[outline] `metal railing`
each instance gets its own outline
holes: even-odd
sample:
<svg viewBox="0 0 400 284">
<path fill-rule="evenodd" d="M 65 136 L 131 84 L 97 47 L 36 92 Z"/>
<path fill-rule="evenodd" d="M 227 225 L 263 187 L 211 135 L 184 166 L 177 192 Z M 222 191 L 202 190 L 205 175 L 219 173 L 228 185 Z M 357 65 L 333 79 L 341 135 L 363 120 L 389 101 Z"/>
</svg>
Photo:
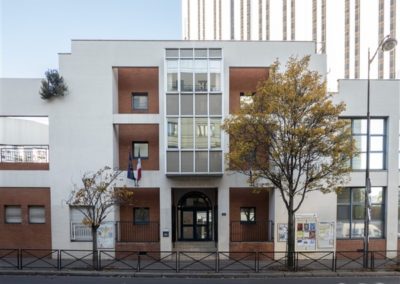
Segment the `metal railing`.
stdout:
<svg viewBox="0 0 400 284">
<path fill-rule="evenodd" d="M 273 221 L 261 222 L 249 223 L 237 221 L 232 221 L 230 225 L 230 238 L 231 242 L 265 242 L 272 241 L 274 233 L 273 232 L 274 224 L 273 226 Z"/>
<path fill-rule="evenodd" d="M 288 267 L 288 253 L 284 251 L 252 252 L 248 251 L 236 252 L 219 251 L 215 252 L 181 251 L 144 251 L 100 250 L 96 251 L 88 250 L 27 249 L 0 249 L 0 270 L 71 270 L 126 270 L 136 272 L 154 271 L 165 272 L 183 272 L 187 271 L 198 272 L 224 272 L 239 273 L 275 271 L 314 271 L 318 270 L 335 271 L 375 271 L 379 270 L 392 271 L 400 271 L 400 251 L 372 251 L 368 252 L 369 265 L 367 269 L 362 266 L 363 252 L 351 251 L 323 252 L 297 252 L 293 253 L 294 262 L 292 267 Z"/>
<path fill-rule="evenodd" d="M 0 163 L 49 163 L 49 145 L 0 145 Z"/>
<path fill-rule="evenodd" d="M 119 242 L 159 242 L 160 237 L 159 222 L 151 222 L 139 224 L 136 224 L 132 222 L 124 222 L 118 221 L 120 222 L 116 222 L 116 241 Z"/>
<path fill-rule="evenodd" d="M 91 241 L 92 239 L 92 235 L 91 228 L 86 225 L 81 223 L 82 222 L 71 222 L 70 225 L 70 237 L 71 241 Z"/>
</svg>

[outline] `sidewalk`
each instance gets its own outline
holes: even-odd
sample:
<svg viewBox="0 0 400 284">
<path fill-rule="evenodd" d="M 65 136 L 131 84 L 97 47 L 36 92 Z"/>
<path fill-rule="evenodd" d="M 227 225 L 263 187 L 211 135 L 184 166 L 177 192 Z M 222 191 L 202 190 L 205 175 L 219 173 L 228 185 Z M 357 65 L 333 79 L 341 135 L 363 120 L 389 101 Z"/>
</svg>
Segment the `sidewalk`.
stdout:
<svg viewBox="0 0 400 284">
<path fill-rule="evenodd" d="M 217 273 L 213 272 L 164 272 L 166 271 L 142 272 L 116 271 L 100 271 L 90 270 L 86 271 L 82 270 L 65 270 L 61 271 L 49 270 L 0 270 L 0 275 L 31 275 L 76 276 L 96 276 L 119 277 L 129 277 L 152 278 L 267 278 L 316 277 L 375 277 L 398 276 L 400 281 L 400 272 L 392 271 L 342 271 L 338 272 L 324 271 L 290 272 L 284 271 L 251 273 L 247 272 L 221 272 Z"/>
</svg>

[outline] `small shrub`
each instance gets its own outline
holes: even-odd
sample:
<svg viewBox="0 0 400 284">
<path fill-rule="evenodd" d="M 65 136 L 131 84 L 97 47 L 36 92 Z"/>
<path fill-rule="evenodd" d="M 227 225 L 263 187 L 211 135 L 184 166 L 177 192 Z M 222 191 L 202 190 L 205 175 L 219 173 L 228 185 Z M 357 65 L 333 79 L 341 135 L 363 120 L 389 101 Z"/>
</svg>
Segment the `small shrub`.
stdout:
<svg viewBox="0 0 400 284">
<path fill-rule="evenodd" d="M 40 95 L 42 99 L 46 100 L 50 99 L 54 97 L 59 97 L 63 96 L 67 93 L 68 89 L 67 85 L 66 85 L 62 76 L 60 76 L 57 70 L 49 70 L 45 72 L 45 76 L 46 78 L 41 81 L 41 88 L 39 92 Z"/>
</svg>

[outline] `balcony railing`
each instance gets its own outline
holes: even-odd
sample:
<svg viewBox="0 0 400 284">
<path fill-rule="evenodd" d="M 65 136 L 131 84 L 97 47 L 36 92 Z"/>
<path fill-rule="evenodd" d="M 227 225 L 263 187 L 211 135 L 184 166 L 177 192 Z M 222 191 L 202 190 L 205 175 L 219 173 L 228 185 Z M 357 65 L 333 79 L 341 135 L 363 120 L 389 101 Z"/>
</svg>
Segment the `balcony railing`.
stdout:
<svg viewBox="0 0 400 284">
<path fill-rule="evenodd" d="M 231 242 L 263 242 L 272 241 L 274 233 L 273 232 L 274 225 L 273 221 L 261 222 L 249 223 L 237 221 L 232 221 L 230 225 L 230 234 Z"/>
<path fill-rule="evenodd" d="M 76 222 L 71 222 L 71 227 L 70 231 L 71 237 L 70 235 L 71 241 L 92 241 L 92 237 L 91 228 L 79 222 L 75 223 Z"/>
<path fill-rule="evenodd" d="M 116 222 L 116 241 L 119 242 L 159 242 L 159 222 L 151 222 L 140 224 L 135 224 L 132 222 Z"/>
<path fill-rule="evenodd" d="M 49 145 L 0 145 L 0 163 L 49 163 Z"/>
</svg>

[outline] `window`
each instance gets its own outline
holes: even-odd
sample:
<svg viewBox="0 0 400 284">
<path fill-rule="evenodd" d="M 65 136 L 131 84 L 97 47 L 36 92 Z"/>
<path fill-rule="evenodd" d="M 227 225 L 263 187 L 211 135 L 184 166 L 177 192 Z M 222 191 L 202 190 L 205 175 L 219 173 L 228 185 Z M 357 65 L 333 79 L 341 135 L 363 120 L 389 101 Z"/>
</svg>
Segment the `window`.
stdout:
<svg viewBox="0 0 400 284">
<path fill-rule="evenodd" d="M 221 148 L 222 142 L 221 128 L 223 99 L 222 101 L 223 79 L 222 72 L 223 68 L 222 49 L 190 48 L 182 49 L 166 49 L 165 57 L 166 61 L 165 73 L 167 81 L 165 85 L 166 111 L 165 123 L 166 133 L 166 172 L 172 174 L 199 174 L 222 173 L 223 157 Z"/>
<path fill-rule="evenodd" d="M 145 207 L 137 207 L 139 208 L 134 208 L 134 223 L 137 224 L 149 224 L 150 221 L 149 208 Z"/>
<path fill-rule="evenodd" d="M 364 235 L 364 207 L 365 203 L 364 194 L 364 188 L 349 188 L 343 190 L 337 194 L 337 238 L 362 238 Z M 371 200 L 371 218 L 369 228 L 369 236 L 372 238 L 382 238 L 384 229 L 384 191 L 382 187 L 372 187 L 370 196 Z"/>
<path fill-rule="evenodd" d="M 250 93 L 252 94 L 241 92 L 240 93 L 240 108 L 242 108 L 247 105 L 251 104 L 253 101 L 253 95 L 256 93 Z"/>
<path fill-rule="evenodd" d="M 5 222 L 11 224 L 18 224 L 22 223 L 22 216 L 21 207 L 19 206 L 5 206 Z"/>
<path fill-rule="evenodd" d="M 255 215 L 255 207 L 241 207 L 240 210 L 240 221 L 243 223 L 254 223 L 256 222 Z"/>
<path fill-rule="evenodd" d="M 34 224 L 44 224 L 45 222 L 45 207 L 43 206 L 29 206 L 29 223 Z"/>
<path fill-rule="evenodd" d="M 370 128 L 370 169 L 374 169 L 379 170 L 385 169 L 386 165 L 385 149 L 386 137 L 386 126 L 385 119 L 371 119 Z M 366 168 L 367 137 L 367 119 L 352 119 L 351 122 L 352 131 L 352 135 L 356 142 L 356 146 L 358 151 L 357 155 L 353 157 L 351 163 L 352 169 L 359 170 Z"/>
<path fill-rule="evenodd" d="M 133 158 L 136 159 L 140 157 L 141 158 L 148 158 L 148 142 L 133 142 Z"/>
<path fill-rule="evenodd" d="M 147 111 L 148 109 L 148 94 L 146 93 L 132 93 L 132 108 L 133 110 L 142 111 Z"/>
<path fill-rule="evenodd" d="M 75 206 L 77 207 L 70 207 L 70 237 L 71 241 L 91 241 L 92 239 L 92 234 L 90 226 L 85 225 L 83 221 L 84 221 L 85 217 L 81 210 L 78 208 L 83 208 L 81 207 Z"/>
</svg>

